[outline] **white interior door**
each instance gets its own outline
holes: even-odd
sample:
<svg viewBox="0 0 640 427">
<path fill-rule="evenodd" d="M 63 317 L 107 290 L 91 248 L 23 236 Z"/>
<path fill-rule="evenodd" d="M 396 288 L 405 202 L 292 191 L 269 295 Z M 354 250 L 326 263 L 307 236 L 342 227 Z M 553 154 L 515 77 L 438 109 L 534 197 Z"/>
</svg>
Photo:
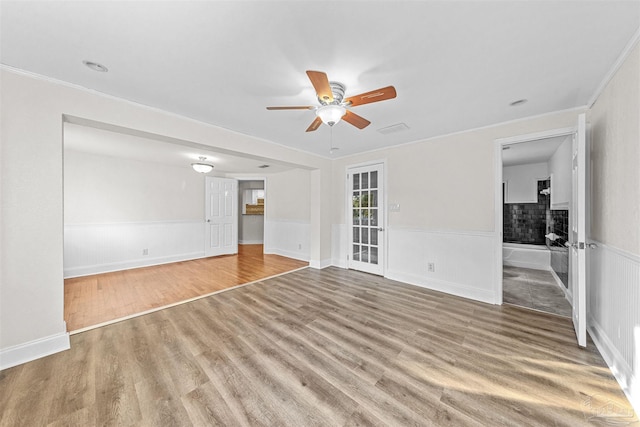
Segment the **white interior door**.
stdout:
<svg viewBox="0 0 640 427">
<path fill-rule="evenodd" d="M 213 256 L 229 254 L 234 254 L 238 252 L 238 187 L 237 180 L 233 179 L 213 177 L 206 176 L 205 195 L 206 200 L 205 213 L 205 256 Z"/>
<path fill-rule="evenodd" d="M 586 121 L 585 114 L 579 114 L 577 130 L 574 137 L 573 144 L 572 169 L 572 203 L 570 207 L 571 228 L 570 235 L 570 278 L 573 300 L 573 312 L 572 316 L 579 346 L 586 346 L 586 223 Z"/>
<path fill-rule="evenodd" d="M 347 176 L 349 192 L 347 192 L 349 211 L 349 235 L 348 268 L 354 269 L 383 276 L 384 256 L 384 208 L 383 167 L 382 163 L 368 166 L 349 168 Z"/>
</svg>

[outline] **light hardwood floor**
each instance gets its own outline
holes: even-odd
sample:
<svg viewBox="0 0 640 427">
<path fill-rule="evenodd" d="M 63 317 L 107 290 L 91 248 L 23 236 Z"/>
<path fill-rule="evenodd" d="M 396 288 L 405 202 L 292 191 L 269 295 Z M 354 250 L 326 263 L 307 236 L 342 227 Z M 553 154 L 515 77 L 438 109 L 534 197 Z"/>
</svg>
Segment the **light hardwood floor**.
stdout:
<svg viewBox="0 0 640 427">
<path fill-rule="evenodd" d="M 309 263 L 275 255 L 263 255 L 263 245 L 239 245 L 238 255 L 213 257 L 69 279 L 65 280 L 65 300 L 64 315 L 68 331 L 74 331 L 188 300 L 215 292 L 305 267 Z"/>
<path fill-rule="evenodd" d="M 576 347 L 571 320 L 512 306 L 492 306 L 407 285 L 362 273 L 334 268 L 319 271 L 309 268 L 72 336 L 71 350 L 0 372 L 0 426 L 85 426 L 102 425 L 187 426 L 191 425 L 258 426 L 419 426 L 440 425 L 463 426 L 591 426 L 623 421 L 637 426 L 637 420 L 619 387 L 592 344 L 586 349 Z"/>
</svg>

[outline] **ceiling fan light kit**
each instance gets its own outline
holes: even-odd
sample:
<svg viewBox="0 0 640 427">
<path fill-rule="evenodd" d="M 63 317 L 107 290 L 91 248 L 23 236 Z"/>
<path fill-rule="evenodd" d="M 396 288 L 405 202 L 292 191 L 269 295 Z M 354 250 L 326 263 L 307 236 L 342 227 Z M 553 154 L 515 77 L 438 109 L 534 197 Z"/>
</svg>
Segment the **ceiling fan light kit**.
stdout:
<svg viewBox="0 0 640 427">
<path fill-rule="evenodd" d="M 346 91 L 346 86 L 339 82 L 330 82 L 324 72 L 307 70 L 307 74 L 316 92 L 318 101 L 321 105 L 316 107 L 312 106 L 267 107 L 267 110 L 295 110 L 302 109 L 315 110 L 316 118 L 307 129 L 306 132 L 316 131 L 322 123 L 332 127 L 341 120 L 343 120 L 359 129 L 363 129 L 368 126 L 371 122 L 347 109 L 349 108 L 375 102 L 391 99 L 396 97 L 396 92 L 394 87 L 390 86 L 343 99 Z"/>
<path fill-rule="evenodd" d="M 347 111 L 345 107 L 341 105 L 330 104 L 319 107 L 316 111 L 316 115 L 322 120 L 322 122 L 330 126 L 332 126 L 340 121 Z"/>
</svg>

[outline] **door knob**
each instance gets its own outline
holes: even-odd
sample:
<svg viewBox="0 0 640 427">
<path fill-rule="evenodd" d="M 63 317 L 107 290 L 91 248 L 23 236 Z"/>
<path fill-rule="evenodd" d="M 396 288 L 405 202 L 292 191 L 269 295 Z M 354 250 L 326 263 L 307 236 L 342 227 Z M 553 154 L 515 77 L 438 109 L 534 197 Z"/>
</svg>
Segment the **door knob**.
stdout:
<svg viewBox="0 0 640 427">
<path fill-rule="evenodd" d="M 384 228 L 382 227 L 378 227 L 378 231 L 382 232 L 383 230 L 384 232 Z"/>
</svg>

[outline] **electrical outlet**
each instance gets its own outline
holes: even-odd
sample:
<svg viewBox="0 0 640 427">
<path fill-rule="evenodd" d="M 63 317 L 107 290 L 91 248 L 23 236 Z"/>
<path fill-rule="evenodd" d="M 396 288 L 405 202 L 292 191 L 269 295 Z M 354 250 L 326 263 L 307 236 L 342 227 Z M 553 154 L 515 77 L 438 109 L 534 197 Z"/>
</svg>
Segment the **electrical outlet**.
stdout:
<svg viewBox="0 0 640 427">
<path fill-rule="evenodd" d="M 145 256 L 143 255 L 148 255 L 148 248 L 144 248 L 142 251 L 142 255 Z"/>
<path fill-rule="evenodd" d="M 427 268 L 428 272 L 435 272 L 435 264 L 431 262 L 430 261 L 427 265 Z"/>
</svg>

